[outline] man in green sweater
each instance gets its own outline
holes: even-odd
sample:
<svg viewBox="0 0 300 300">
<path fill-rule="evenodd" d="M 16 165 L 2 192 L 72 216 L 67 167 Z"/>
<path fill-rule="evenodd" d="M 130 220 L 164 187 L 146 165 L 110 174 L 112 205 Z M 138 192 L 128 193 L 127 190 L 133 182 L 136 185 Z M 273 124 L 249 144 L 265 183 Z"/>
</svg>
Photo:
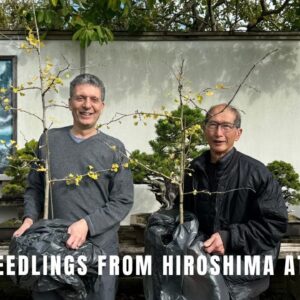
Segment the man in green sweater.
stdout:
<svg viewBox="0 0 300 300">
<path fill-rule="evenodd" d="M 50 157 L 50 168 L 51 179 L 55 181 L 52 187 L 52 213 L 51 218 L 58 218 L 67 220 L 72 222 L 68 229 L 69 237 L 65 245 L 72 249 L 76 249 L 83 245 L 88 237 L 108 255 L 118 255 L 118 239 L 117 232 L 121 222 L 131 209 L 133 202 L 133 186 L 132 177 L 127 163 L 126 152 L 123 144 L 118 140 L 98 130 L 96 124 L 104 108 L 105 89 L 101 80 L 94 75 L 83 74 L 76 77 L 70 84 L 70 92 L 69 107 L 73 116 L 73 125 L 63 128 L 51 129 L 47 132 Z M 18 237 L 37 220 L 43 210 L 44 194 L 44 182 L 42 173 L 34 170 L 29 174 L 28 185 L 24 198 L 24 221 L 20 228 L 13 235 Z M 115 299 L 116 285 L 116 277 L 109 275 L 106 267 L 105 273 L 97 283 L 95 291 L 89 294 L 87 299 L 110 300 Z M 62 299 L 54 291 L 45 293 L 33 293 L 34 299 Z M 38 155 L 41 160 L 45 157 L 45 134 L 40 138 Z M 67 184 L 71 181 L 54 180 L 68 178 L 69 174 L 75 174 L 80 182 L 73 184 Z"/>
</svg>

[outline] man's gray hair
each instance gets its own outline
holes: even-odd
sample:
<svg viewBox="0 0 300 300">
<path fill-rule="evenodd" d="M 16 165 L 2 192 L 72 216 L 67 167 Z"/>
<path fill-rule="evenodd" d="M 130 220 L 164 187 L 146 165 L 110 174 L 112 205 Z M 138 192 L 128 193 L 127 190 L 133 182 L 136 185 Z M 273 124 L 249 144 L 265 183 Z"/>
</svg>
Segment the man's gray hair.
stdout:
<svg viewBox="0 0 300 300">
<path fill-rule="evenodd" d="M 218 113 L 222 112 L 226 109 L 228 109 L 235 114 L 235 119 L 234 123 L 237 128 L 240 128 L 241 126 L 241 115 L 238 109 L 235 107 L 231 105 L 229 105 L 225 103 L 221 104 L 218 104 L 211 107 L 209 109 L 206 114 L 205 119 L 205 125 L 209 120 L 209 119 L 215 115 L 216 114 L 212 114 L 212 112 L 216 107 L 224 105 L 223 106 L 225 107 Z"/>
<path fill-rule="evenodd" d="M 92 85 L 99 88 L 101 93 L 101 100 L 104 101 L 105 97 L 105 88 L 103 82 L 96 76 L 91 74 L 85 73 L 86 74 L 81 74 L 77 76 L 71 81 L 70 86 L 70 99 L 73 96 L 75 87 L 79 85 L 86 84 Z"/>
</svg>

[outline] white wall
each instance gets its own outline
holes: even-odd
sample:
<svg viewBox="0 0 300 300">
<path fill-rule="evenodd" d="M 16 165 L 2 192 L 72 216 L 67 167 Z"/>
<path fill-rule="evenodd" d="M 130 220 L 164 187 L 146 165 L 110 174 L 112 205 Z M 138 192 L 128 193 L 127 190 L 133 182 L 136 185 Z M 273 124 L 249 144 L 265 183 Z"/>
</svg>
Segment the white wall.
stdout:
<svg viewBox="0 0 300 300">
<path fill-rule="evenodd" d="M 205 99 L 203 105 L 206 109 L 213 104 L 230 100 L 236 89 L 250 68 L 266 54 L 274 49 L 279 50 L 259 64 L 249 78 L 235 99 L 233 104 L 245 112 L 242 123 L 244 130 L 243 136 L 237 146 L 240 150 L 266 163 L 276 159 L 282 160 L 292 163 L 300 174 L 300 161 L 297 150 L 300 145 L 299 133 L 300 111 L 300 41 L 221 41 L 129 42 L 119 41 L 100 47 L 95 43 L 88 49 L 87 58 L 87 70 L 100 76 L 107 85 L 107 109 L 104 120 L 109 120 L 115 112 L 129 113 L 137 109 L 147 111 L 158 110 L 163 104 L 170 108 L 174 105 L 172 101 L 176 95 L 177 85 L 173 74 L 178 67 L 183 57 L 185 61 L 185 72 L 186 90 L 197 92 L 209 87 L 214 87 L 216 83 L 223 83 L 229 88 Z M 147 140 L 155 137 L 152 128 L 143 126 L 135 127 L 132 121 L 123 125 L 117 124 L 111 128 L 110 132 L 125 141 L 129 149 L 148 149 Z"/>
<path fill-rule="evenodd" d="M 144 213 L 151 213 L 157 211 L 160 207 L 160 203 L 156 200 L 154 195 L 150 190 L 148 185 L 144 184 L 136 184 L 134 188 L 134 203 L 129 215 L 121 222 L 121 225 L 130 225 L 131 221 L 130 219 L 130 215 Z"/>
<path fill-rule="evenodd" d="M 292 164 L 300 174 L 300 160 L 298 154 L 300 146 L 299 126 L 300 118 L 300 41 L 292 40 L 276 41 L 266 40 L 184 41 L 116 41 L 103 46 L 94 43 L 86 51 L 86 71 L 98 75 L 103 80 L 107 88 L 106 109 L 101 119 L 102 123 L 109 121 L 116 112 L 131 113 L 137 110 L 148 111 L 159 110 L 162 104 L 170 108 L 176 107 L 173 100 L 176 96 L 177 84 L 174 75 L 183 57 L 185 61 L 185 86 L 187 91 L 191 90 L 196 93 L 208 87 L 213 87 L 218 83 L 223 83 L 227 89 L 216 92 L 214 96 L 206 97 L 203 103 L 204 108 L 220 102 L 229 101 L 243 78 L 253 65 L 263 56 L 274 49 L 279 50 L 259 64 L 249 78 L 235 99 L 233 104 L 244 111 L 242 126 L 244 130 L 242 137 L 236 146 L 241 151 L 266 163 L 276 160 L 283 160 Z M 80 53 L 78 44 L 70 41 L 46 41 L 46 46 L 43 50 L 43 57 L 49 56 L 57 67 L 64 67 L 66 59 L 70 64 L 70 79 L 66 79 L 65 84 L 60 90 L 60 95 L 52 95 L 58 102 L 68 100 L 68 81 L 80 71 Z M 109 129 L 103 127 L 104 131 L 119 138 L 124 141 L 129 150 L 139 149 L 149 151 L 148 140 L 155 138 L 153 123 L 146 126 L 133 126 L 133 118 L 122 120 L 122 124 L 112 124 Z M 0 55 L 18 55 L 18 83 L 26 82 L 36 75 L 36 58 L 31 54 L 26 54 L 16 47 L 21 43 L 17 40 L 8 42 L 0 40 Z M 29 138 L 38 138 L 41 132 L 41 126 L 29 116 L 18 113 L 18 139 L 20 144 L 24 143 L 23 133 Z M 53 127 L 70 124 L 71 118 L 69 111 L 65 109 L 55 109 L 49 113 Z M 40 108 L 36 93 L 27 92 L 25 97 L 18 97 L 19 107 L 31 110 L 38 113 Z"/>
</svg>

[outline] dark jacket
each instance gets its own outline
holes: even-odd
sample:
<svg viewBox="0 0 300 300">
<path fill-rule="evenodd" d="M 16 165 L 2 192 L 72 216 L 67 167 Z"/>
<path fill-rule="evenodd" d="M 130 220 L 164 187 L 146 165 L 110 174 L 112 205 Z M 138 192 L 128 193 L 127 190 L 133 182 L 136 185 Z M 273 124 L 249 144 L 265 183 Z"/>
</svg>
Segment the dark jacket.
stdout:
<svg viewBox="0 0 300 300">
<path fill-rule="evenodd" d="M 210 155 L 209 151 L 198 157 L 191 162 L 191 169 L 190 174 L 186 176 L 185 185 L 185 195 L 184 207 L 195 214 L 198 218 L 199 222 L 199 230 L 205 233 L 209 236 L 215 232 L 220 232 L 226 247 L 226 254 L 239 254 L 243 255 L 248 254 L 252 255 L 261 253 L 275 247 L 282 237 L 286 230 L 287 224 L 287 210 L 282 195 L 280 186 L 265 166 L 260 162 L 233 149 L 215 165 L 210 164 Z M 209 178 L 214 178 L 213 182 L 210 182 Z M 208 176 L 208 172 L 213 173 Z"/>
<path fill-rule="evenodd" d="M 208 239 L 214 232 L 219 232 L 223 241 L 226 255 L 240 255 L 243 261 L 243 255 L 260 255 L 260 269 L 264 267 L 265 256 L 271 256 L 275 265 L 279 253 L 280 241 L 287 228 L 287 210 L 282 195 L 280 186 L 265 166 L 260 162 L 233 149 L 215 164 L 210 163 L 210 151 L 206 152 L 192 161 L 185 180 L 185 195 L 184 208 L 192 212 L 197 216 L 199 223 L 199 231 L 205 233 Z M 256 297 L 269 287 L 269 276 L 265 276 L 262 272 L 258 275 L 245 275 L 242 262 L 241 275 L 223 275 L 232 299 L 237 300 L 251 299 Z"/>
</svg>

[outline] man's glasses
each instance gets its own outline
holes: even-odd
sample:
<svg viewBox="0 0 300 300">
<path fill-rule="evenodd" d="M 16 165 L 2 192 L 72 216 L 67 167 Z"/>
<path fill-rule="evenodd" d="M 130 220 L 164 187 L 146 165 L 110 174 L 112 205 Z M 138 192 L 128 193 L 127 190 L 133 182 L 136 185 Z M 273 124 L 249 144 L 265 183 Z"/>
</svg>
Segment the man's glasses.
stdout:
<svg viewBox="0 0 300 300">
<path fill-rule="evenodd" d="M 205 126 L 206 128 L 211 131 L 214 131 L 218 129 L 219 126 L 223 132 L 229 132 L 233 130 L 234 128 L 238 128 L 237 127 L 235 124 L 229 123 L 220 123 L 212 121 L 210 121 L 205 124 Z"/>
</svg>

